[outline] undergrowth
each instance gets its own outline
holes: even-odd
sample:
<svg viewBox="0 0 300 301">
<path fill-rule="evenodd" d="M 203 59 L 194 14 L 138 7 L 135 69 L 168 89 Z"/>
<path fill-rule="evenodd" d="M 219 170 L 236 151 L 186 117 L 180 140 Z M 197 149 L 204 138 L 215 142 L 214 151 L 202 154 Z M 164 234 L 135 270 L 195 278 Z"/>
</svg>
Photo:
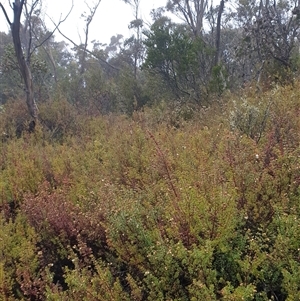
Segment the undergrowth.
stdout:
<svg viewBox="0 0 300 301">
<path fill-rule="evenodd" d="M 132 117 L 114 115 L 102 116 L 85 116 L 67 103 L 52 102 L 41 104 L 42 121 L 33 134 L 27 132 L 17 133 L 18 124 L 23 122 L 24 107 L 11 103 L 1 108 L 0 121 L 2 135 L 0 167 L 1 214 L 0 253 L 0 300 L 218 300 L 299 300 L 300 290 L 300 143 L 300 116 L 299 84 L 260 94 L 246 92 L 241 96 L 229 95 L 227 100 L 207 108 L 188 108 L 188 116 L 183 108 L 175 112 L 168 107 L 160 106 L 133 113 Z"/>
</svg>

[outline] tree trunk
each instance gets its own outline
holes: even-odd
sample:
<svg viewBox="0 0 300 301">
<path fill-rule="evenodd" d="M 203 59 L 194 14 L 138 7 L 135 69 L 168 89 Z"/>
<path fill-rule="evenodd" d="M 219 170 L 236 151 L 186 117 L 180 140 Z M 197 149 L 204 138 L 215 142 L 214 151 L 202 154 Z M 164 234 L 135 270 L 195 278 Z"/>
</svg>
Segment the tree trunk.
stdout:
<svg viewBox="0 0 300 301">
<path fill-rule="evenodd" d="M 220 48 L 221 30 L 221 19 L 224 8 L 224 0 L 221 0 L 219 8 L 217 20 L 216 37 L 216 50 L 214 66 L 218 65 L 219 61 L 220 53 Z"/>
<path fill-rule="evenodd" d="M 29 63 L 24 56 L 21 44 L 20 35 L 20 22 L 21 14 L 24 2 L 24 0 L 18 0 L 13 3 L 14 21 L 10 24 L 15 52 L 21 73 L 24 82 L 26 95 L 26 101 L 29 112 L 32 118 L 36 121 L 37 117 L 37 108 L 34 97 L 34 93 L 32 76 L 30 68 Z"/>
</svg>

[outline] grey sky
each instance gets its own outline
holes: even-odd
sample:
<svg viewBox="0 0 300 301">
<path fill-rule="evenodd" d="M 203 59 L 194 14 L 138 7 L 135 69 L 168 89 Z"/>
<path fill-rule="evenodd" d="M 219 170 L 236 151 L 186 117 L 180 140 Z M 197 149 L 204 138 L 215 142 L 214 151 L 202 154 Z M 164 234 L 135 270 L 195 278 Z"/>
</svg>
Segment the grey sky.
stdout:
<svg viewBox="0 0 300 301">
<path fill-rule="evenodd" d="M 102 0 L 99 6 L 96 14 L 90 26 L 90 36 L 89 40 L 98 40 L 102 43 L 109 43 L 111 36 L 119 33 L 125 36 L 129 36 L 128 24 L 134 18 L 132 8 L 120 0 Z M 66 35 L 71 37 L 76 43 L 80 43 L 80 34 L 83 39 L 83 34 L 84 23 L 80 17 L 86 6 L 83 0 L 74 0 L 74 7 L 68 19 L 60 27 L 61 31 Z M 57 22 L 59 20 L 60 16 L 65 17 L 71 6 L 72 0 L 43 0 L 43 7 L 46 13 Z M 141 0 L 141 5 L 140 12 L 143 19 L 150 21 L 149 11 L 153 8 L 163 6 L 166 2 L 166 0 Z M 3 14 L 0 10 L 0 31 L 6 31 L 8 27 Z M 9 0 L 1 0 L 2 3 L 7 9 L 9 16 L 12 15 L 8 4 Z M 45 15 L 45 19 L 50 29 L 54 27 L 51 22 Z M 56 32 L 56 40 L 62 40 L 63 38 Z M 91 6 L 94 0 L 86 0 Z"/>
</svg>

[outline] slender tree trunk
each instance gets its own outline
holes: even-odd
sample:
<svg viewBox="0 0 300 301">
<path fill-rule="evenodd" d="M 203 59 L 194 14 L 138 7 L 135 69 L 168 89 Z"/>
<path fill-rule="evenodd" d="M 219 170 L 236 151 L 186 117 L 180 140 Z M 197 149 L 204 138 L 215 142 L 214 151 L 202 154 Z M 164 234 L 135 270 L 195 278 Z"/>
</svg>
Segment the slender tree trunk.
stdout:
<svg viewBox="0 0 300 301">
<path fill-rule="evenodd" d="M 85 33 L 85 38 L 84 43 L 81 49 L 82 49 L 82 54 L 80 58 L 80 66 L 79 73 L 80 77 L 79 82 L 79 87 L 84 88 L 86 83 L 85 80 L 85 75 L 87 67 L 88 42 L 89 36 L 89 29 L 91 22 L 92 22 L 98 7 L 99 7 L 101 0 L 97 0 L 93 7 L 89 6 L 85 0 L 85 3 L 89 10 L 90 15 L 86 16 L 85 22 L 86 20 L 86 26 L 84 31 Z"/>
<path fill-rule="evenodd" d="M 217 20 L 216 37 L 216 50 L 214 66 L 218 65 L 219 61 L 220 53 L 220 48 L 221 30 L 221 19 L 224 8 L 224 0 L 221 0 L 219 8 Z"/>
<path fill-rule="evenodd" d="M 57 70 L 55 60 L 54 60 L 51 48 L 50 46 L 48 50 L 45 46 L 44 49 L 44 50 L 49 59 L 53 69 L 53 75 L 55 83 L 57 83 Z"/>
<path fill-rule="evenodd" d="M 20 35 L 20 22 L 21 14 L 24 3 L 25 0 L 18 0 L 13 3 L 14 21 L 10 24 L 15 52 L 21 73 L 24 82 L 26 95 L 26 101 L 29 112 L 33 119 L 36 121 L 37 117 L 37 107 L 34 98 L 34 93 L 32 76 L 29 64 L 24 55 L 21 44 Z"/>
</svg>

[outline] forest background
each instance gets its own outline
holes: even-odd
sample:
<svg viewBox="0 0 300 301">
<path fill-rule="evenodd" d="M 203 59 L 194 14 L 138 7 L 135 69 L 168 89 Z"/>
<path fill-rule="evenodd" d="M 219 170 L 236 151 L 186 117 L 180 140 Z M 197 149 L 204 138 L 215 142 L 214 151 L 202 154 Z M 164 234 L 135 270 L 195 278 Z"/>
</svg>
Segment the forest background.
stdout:
<svg viewBox="0 0 300 301">
<path fill-rule="evenodd" d="M 1 155 L 0 166 L 1 215 L 0 250 L 0 299 L 6 300 L 300 300 L 300 202 L 300 155 L 299 42 L 300 4 L 298 0 L 265 1 L 221 0 L 217 5 L 207 0 L 170 0 L 162 7 L 151 11 L 151 25 L 140 18 L 140 0 L 123 1 L 132 8 L 133 20 L 128 24 L 132 36 L 115 35 L 107 45 L 88 37 L 101 1 L 85 1 L 86 9 L 82 12 L 83 34 L 79 43 L 61 31 L 61 26 L 68 17 L 68 13 L 52 23 L 51 31 L 43 18 L 43 0 L 26 1 L 20 0 L 7 7 L 0 2 L 0 7 L 11 31 L 0 33 L 0 102 Z M 58 33 L 65 35 L 63 41 L 55 40 Z M 13 20 L 7 12 L 13 13 Z"/>
</svg>

